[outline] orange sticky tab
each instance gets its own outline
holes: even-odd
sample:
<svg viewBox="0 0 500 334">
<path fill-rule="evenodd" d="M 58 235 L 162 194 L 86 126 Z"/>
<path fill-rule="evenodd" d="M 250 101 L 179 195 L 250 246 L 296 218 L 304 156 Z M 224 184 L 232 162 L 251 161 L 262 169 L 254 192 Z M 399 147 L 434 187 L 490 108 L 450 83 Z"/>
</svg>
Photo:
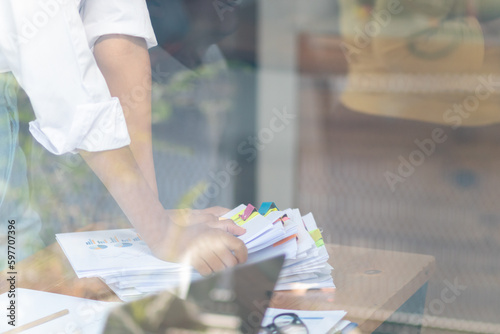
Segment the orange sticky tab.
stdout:
<svg viewBox="0 0 500 334">
<path fill-rule="evenodd" d="M 285 243 L 288 241 L 289 241 L 294 238 L 297 238 L 297 234 L 293 234 L 295 235 L 292 235 L 286 238 L 281 240 L 282 241 L 276 242 L 274 245 L 273 243 L 273 247 L 275 247 Z"/>
</svg>

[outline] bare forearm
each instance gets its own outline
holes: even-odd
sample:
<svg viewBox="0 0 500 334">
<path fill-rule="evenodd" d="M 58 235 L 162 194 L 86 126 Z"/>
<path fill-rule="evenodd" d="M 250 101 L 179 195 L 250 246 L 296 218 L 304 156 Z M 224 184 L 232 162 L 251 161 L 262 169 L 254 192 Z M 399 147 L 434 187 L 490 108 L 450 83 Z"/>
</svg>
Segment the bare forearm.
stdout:
<svg viewBox="0 0 500 334">
<path fill-rule="evenodd" d="M 120 35 L 107 35 L 98 40 L 95 46 L 94 54 L 98 65 L 106 80 L 112 96 L 118 97 L 123 107 L 129 133 L 131 140 L 130 149 L 143 175 L 154 194 L 158 195 L 153 159 L 151 124 L 151 73 L 149 56 L 145 42 L 142 38 Z"/>
<path fill-rule="evenodd" d="M 125 147 L 119 149 L 100 152 L 80 152 L 80 154 L 94 172 L 101 180 L 127 217 L 130 221 L 138 230 L 143 231 L 153 224 L 151 222 L 157 222 L 161 219 L 164 212 L 163 207 L 143 176 L 139 167 L 135 161 L 134 157 L 129 147 Z"/>
<path fill-rule="evenodd" d="M 227 211 L 220 208 L 214 208 L 210 210 L 202 210 L 198 213 L 193 213 L 188 210 L 177 210 L 165 211 L 143 176 L 128 146 L 121 149 L 98 152 L 79 152 L 90 167 L 102 181 L 128 218 L 147 243 L 155 255 L 162 259 L 172 261 L 186 260 L 204 275 L 247 261 L 247 250 L 245 244 L 232 235 L 246 233 L 243 229 L 230 220 L 218 220 L 217 214 Z"/>
</svg>

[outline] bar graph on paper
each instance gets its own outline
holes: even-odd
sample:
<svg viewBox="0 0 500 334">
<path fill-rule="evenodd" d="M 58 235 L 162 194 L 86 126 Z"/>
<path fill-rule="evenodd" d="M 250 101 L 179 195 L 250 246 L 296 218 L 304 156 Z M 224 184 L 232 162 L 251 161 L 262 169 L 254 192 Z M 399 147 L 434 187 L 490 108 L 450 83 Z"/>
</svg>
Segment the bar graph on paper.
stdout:
<svg viewBox="0 0 500 334">
<path fill-rule="evenodd" d="M 142 239 L 138 233 L 135 237 L 121 238 L 115 235 L 105 238 L 89 238 L 85 243 L 89 250 L 95 251 L 99 250 L 97 256 L 101 258 L 115 257 L 123 259 L 133 259 L 150 253 L 149 249 L 146 244 Z"/>
<path fill-rule="evenodd" d="M 99 240 L 89 239 L 86 241 L 86 245 L 92 250 L 99 250 L 106 249 L 113 246 L 119 248 L 132 247 L 136 243 L 144 245 L 145 243 L 143 242 L 141 237 L 137 233 L 137 237 L 131 238 L 119 239 L 116 235 L 106 239 Z"/>
</svg>

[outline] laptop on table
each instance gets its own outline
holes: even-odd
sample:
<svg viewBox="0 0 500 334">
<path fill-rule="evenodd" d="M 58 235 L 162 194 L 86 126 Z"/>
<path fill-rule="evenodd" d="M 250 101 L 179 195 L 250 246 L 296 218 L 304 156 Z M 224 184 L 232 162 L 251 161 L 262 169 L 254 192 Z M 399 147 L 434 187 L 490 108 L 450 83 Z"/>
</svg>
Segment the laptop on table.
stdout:
<svg viewBox="0 0 500 334">
<path fill-rule="evenodd" d="M 274 288 L 284 261 L 284 255 L 256 263 L 238 266 L 191 283 L 186 298 L 182 299 L 169 292 L 153 295 L 140 300 L 125 304 L 111 311 L 108 317 L 103 333 L 108 334 L 160 334 L 222 333 L 233 334 L 249 334 L 258 333 L 265 312 L 271 299 Z"/>
</svg>

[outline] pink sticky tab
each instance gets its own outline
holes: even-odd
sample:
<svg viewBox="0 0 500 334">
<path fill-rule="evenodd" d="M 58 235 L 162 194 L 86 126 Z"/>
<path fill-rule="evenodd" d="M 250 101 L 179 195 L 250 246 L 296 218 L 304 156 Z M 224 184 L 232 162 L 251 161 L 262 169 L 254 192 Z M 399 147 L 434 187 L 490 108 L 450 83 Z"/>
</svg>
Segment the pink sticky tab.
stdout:
<svg viewBox="0 0 500 334">
<path fill-rule="evenodd" d="M 283 225 L 285 221 L 289 220 L 289 219 L 286 214 L 284 215 L 283 216 L 279 218 L 275 221 L 272 223 L 274 224 L 278 222 L 281 222 Z"/>
<path fill-rule="evenodd" d="M 243 214 L 244 215 L 240 215 L 241 219 L 246 220 L 247 220 L 254 211 L 256 211 L 256 209 L 253 205 L 249 204 L 248 204 Z"/>
</svg>

